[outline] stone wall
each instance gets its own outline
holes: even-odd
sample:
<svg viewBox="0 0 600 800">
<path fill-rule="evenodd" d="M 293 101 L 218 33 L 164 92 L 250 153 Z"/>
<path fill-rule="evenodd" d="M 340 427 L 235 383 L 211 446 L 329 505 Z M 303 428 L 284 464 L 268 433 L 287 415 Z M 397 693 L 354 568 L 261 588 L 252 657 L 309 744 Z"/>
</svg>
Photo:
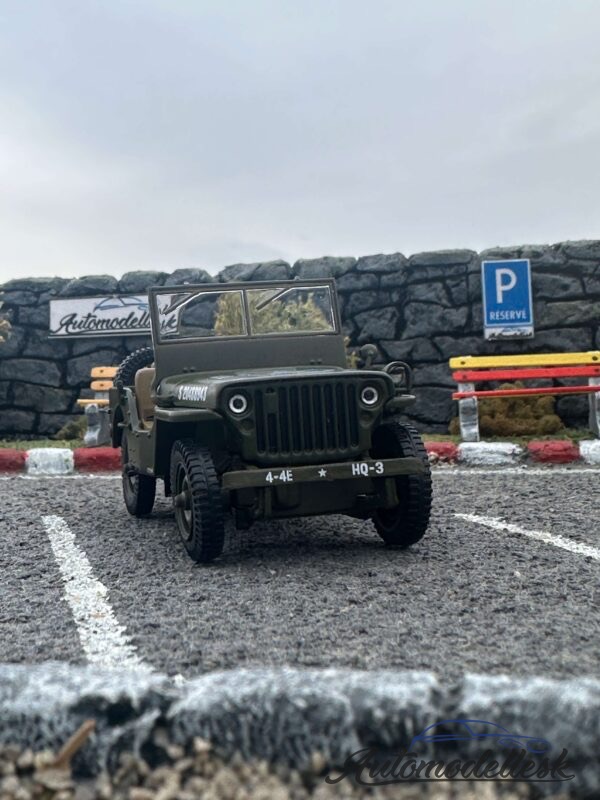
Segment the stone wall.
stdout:
<svg viewBox="0 0 600 800">
<path fill-rule="evenodd" d="M 282 261 L 227 266 L 214 278 L 201 269 L 177 270 L 171 274 L 158 272 L 131 272 L 118 279 L 108 276 L 93 276 L 70 280 L 60 278 L 12 280 L 0 286 L 3 303 L 0 313 L 12 322 L 12 335 L 0 348 L 0 435 L 52 435 L 77 412 L 76 399 L 89 384 L 91 366 L 117 364 L 133 349 L 150 343 L 149 337 L 111 337 L 62 341 L 48 340 L 49 298 L 143 292 L 148 286 L 231 280 L 255 280 L 335 276 L 340 297 L 344 327 L 353 345 L 375 342 L 386 360 L 404 359 L 414 367 L 417 402 L 411 416 L 422 430 L 444 431 L 454 411 L 450 394 L 453 387 L 447 360 L 453 355 L 600 349 L 600 240 L 551 245 L 496 248 L 478 254 L 467 249 L 420 253 L 407 258 L 400 253 L 349 258 L 329 257 L 298 261 L 292 266 Z M 480 267 L 482 258 L 531 258 L 536 338 L 502 343 L 483 340 Z M 566 396 L 558 401 L 558 411 L 569 424 L 586 425 L 587 398 Z"/>
</svg>

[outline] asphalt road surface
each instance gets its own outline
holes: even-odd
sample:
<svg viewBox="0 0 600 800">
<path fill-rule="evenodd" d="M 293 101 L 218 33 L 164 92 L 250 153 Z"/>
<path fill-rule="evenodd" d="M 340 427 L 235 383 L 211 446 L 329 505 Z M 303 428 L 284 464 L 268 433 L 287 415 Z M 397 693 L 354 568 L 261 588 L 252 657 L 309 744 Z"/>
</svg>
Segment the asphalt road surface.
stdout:
<svg viewBox="0 0 600 800">
<path fill-rule="evenodd" d="M 191 563 L 179 541 L 170 502 L 160 497 L 150 519 L 131 519 L 122 503 L 120 479 L 115 476 L 56 478 L 3 477 L 0 482 L 0 662 L 34 662 L 49 660 L 137 665 L 172 675 L 189 676 L 218 668 L 265 665 L 344 666 L 363 668 L 431 669 L 447 679 L 467 671 L 563 677 L 596 674 L 600 663 L 600 536 L 597 507 L 600 469 L 489 470 L 436 469 L 434 511 L 429 532 L 422 542 L 406 551 L 387 550 L 370 524 L 338 516 L 255 525 L 249 532 L 233 532 L 223 558 L 206 568 Z"/>
</svg>

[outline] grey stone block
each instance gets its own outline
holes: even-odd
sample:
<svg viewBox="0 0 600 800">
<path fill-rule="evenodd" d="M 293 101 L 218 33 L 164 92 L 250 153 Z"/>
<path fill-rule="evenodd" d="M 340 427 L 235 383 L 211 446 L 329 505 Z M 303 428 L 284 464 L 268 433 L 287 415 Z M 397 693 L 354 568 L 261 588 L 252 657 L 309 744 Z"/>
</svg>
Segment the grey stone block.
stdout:
<svg viewBox="0 0 600 800">
<path fill-rule="evenodd" d="M 212 283 L 217 281 L 217 278 L 212 276 L 206 271 L 202 269 L 181 268 L 176 270 L 165 278 L 163 286 L 174 286 L 190 284 Z"/>
<path fill-rule="evenodd" d="M 438 282 L 419 282 L 415 283 L 409 283 L 405 288 L 403 292 L 403 303 L 409 303 L 415 301 L 421 302 L 436 303 L 443 306 L 450 307 L 454 305 L 444 283 Z"/>
<path fill-rule="evenodd" d="M 7 337 L 3 342 L 0 342 L 0 359 L 11 358 L 22 354 L 25 347 L 25 344 L 27 332 L 25 327 L 17 325 L 12 325 Z"/>
<path fill-rule="evenodd" d="M 564 300 L 572 298 L 582 298 L 585 294 L 584 288 L 582 280 L 578 277 L 562 273 L 558 274 L 539 272 L 532 269 L 532 292 L 534 298 L 540 298 L 552 300 Z"/>
<path fill-rule="evenodd" d="M 384 340 L 380 342 L 380 346 L 384 353 L 392 360 L 397 360 L 406 361 L 410 366 L 414 362 L 419 361 L 428 362 L 432 361 L 437 362 L 440 358 L 440 354 L 433 341 L 428 338 L 424 338 L 393 340 Z"/>
<path fill-rule="evenodd" d="M 447 363 L 443 364 L 432 364 L 419 366 L 413 369 L 414 386 L 430 386 L 445 387 L 450 391 L 456 391 L 456 383 L 452 377 L 452 373 Z"/>
<path fill-rule="evenodd" d="M 35 359 L 22 359 L 11 359 L 0 361 L 0 379 L 20 380 L 25 382 L 50 386 L 59 387 L 62 383 L 60 370 L 55 362 Z"/>
<path fill-rule="evenodd" d="M 408 263 L 408 259 L 401 253 L 395 253 L 391 254 L 380 254 L 369 256 L 364 256 L 358 259 L 356 266 L 357 272 L 388 273 L 398 274 L 404 271 Z"/>
<path fill-rule="evenodd" d="M 432 340 L 439 350 L 442 359 L 446 361 L 453 357 L 471 355 L 475 356 L 484 354 L 486 347 L 483 337 L 459 337 L 435 336 Z"/>
<path fill-rule="evenodd" d="M 551 302 L 546 303 L 541 314 L 539 310 L 535 317 L 536 327 L 543 328 L 552 328 L 560 326 L 571 326 L 580 325 L 597 324 L 599 319 L 600 311 L 600 304 L 592 303 L 582 303 L 578 301 L 567 301 L 563 302 Z"/>
<path fill-rule="evenodd" d="M 258 262 L 247 264 L 236 264 L 228 266 L 221 270 L 216 277 L 216 281 L 223 282 L 261 280 L 289 280 L 292 276 L 291 266 L 286 262 L 282 260 L 275 260 L 268 262 Z"/>
<path fill-rule="evenodd" d="M 417 393 L 417 401 L 415 405 L 411 410 L 411 414 L 420 420 L 440 424 L 448 424 L 453 415 L 454 411 L 454 402 L 452 399 L 450 389 L 446 389 L 435 386 L 421 386 Z"/>
<path fill-rule="evenodd" d="M 0 285 L 0 293 L 4 291 L 27 291 L 37 293 L 57 291 L 69 282 L 70 279 L 55 277 L 53 278 L 36 278 L 14 279 L 6 282 Z"/>
<path fill-rule="evenodd" d="M 589 415 L 589 400 L 587 396 L 581 395 L 563 396 L 557 397 L 555 406 L 556 412 L 563 422 L 569 427 L 587 428 Z"/>
<path fill-rule="evenodd" d="M 33 412 L 13 409 L 12 408 L 0 411 L 0 434 L 11 436 L 17 434 L 34 432 L 36 420 L 36 416 Z"/>
<path fill-rule="evenodd" d="M 450 332 L 465 333 L 468 319 L 468 307 L 446 308 L 437 304 L 418 302 L 412 302 L 404 307 L 405 327 L 402 333 L 405 338 L 412 338 Z"/>
<path fill-rule="evenodd" d="M 16 407 L 27 408 L 34 411 L 55 412 L 63 412 L 70 411 L 74 398 L 74 392 L 71 390 L 65 390 L 16 381 L 13 384 L 13 402 Z"/>
<path fill-rule="evenodd" d="M 336 285 L 338 292 L 361 291 L 373 289 L 377 289 L 379 282 L 378 278 L 375 274 L 365 273 L 347 272 L 336 280 Z"/>
<path fill-rule="evenodd" d="M 293 275 L 303 279 L 317 279 L 323 277 L 338 277 L 350 271 L 355 267 L 356 261 L 355 257 L 322 257 L 324 258 L 306 259 L 301 259 L 295 262 L 292 268 Z"/>
<path fill-rule="evenodd" d="M 20 325 L 42 328 L 47 332 L 50 324 L 49 313 L 49 306 L 48 302 L 30 306 L 23 306 L 18 309 L 18 320 Z"/>
<path fill-rule="evenodd" d="M 26 344 L 21 354 L 26 357 L 37 357 L 58 360 L 66 359 L 70 353 L 71 342 L 64 340 L 52 339 L 48 337 L 48 332 L 42 329 L 30 327 Z"/>
<path fill-rule="evenodd" d="M 467 249 L 458 249 L 454 250 L 444 250 L 418 253 L 410 256 L 409 263 L 411 267 L 442 266 L 466 265 L 472 262 L 477 256 L 477 252 Z"/>
<path fill-rule="evenodd" d="M 37 301 L 37 295 L 31 291 L 21 290 L 8 291 L 4 290 L 1 297 L 2 303 L 7 306 L 27 306 L 35 304 Z"/>
<path fill-rule="evenodd" d="M 4 406 L 9 403 L 10 393 L 10 388 L 11 384 L 7 381 L 0 381 L 0 404 Z"/>
<path fill-rule="evenodd" d="M 356 315 L 355 320 L 360 329 L 358 340 L 360 344 L 368 342 L 376 342 L 380 339 L 390 339 L 394 338 L 399 318 L 398 310 L 393 307 L 386 307 L 378 309 L 377 314 L 367 312 Z"/>
<path fill-rule="evenodd" d="M 585 260 L 600 262 L 600 240 L 582 240 L 578 241 L 569 241 L 565 242 L 560 245 L 560 250 L 568 259 Z"/>
<path fill-rule="evenodd" d="M 354 291 L 344 297 L 343 316 L 345 320 L 359 313 L 368 309 L 378 308 L 386 304 L 390 303 L 390 292 L 368 291 Z"/>
<path fill-rule="evenodd" d="M 114 276 L 106 275 L 97 275 L 93 276 L 86 276 L 72 280 L 62 287 L 60 291 L 60 295 L 65 297 L 92 296 L 96 294 L 101 295 L 109 295 L 118 293 L 119 286 L 117 280 Z"/>
<path fill-rule="evenodd" d="M 67 384 L 71 387 L 79 387 L 90 384 L 90 374 L 91 368 L 95 366 L 117 366 L 121 360 L 119 351 L 115 349 L 103 348 L 87 354 L 72 358 L 67 361 Z"/>
<path fill-rule="evenodd" d="M 117 288 L 119 293 L 146 294 L 148 288 L 154 286 L 162 285 L 169 273 L 156 271 L 132 271 L 124 274 L 118 282 Z"/>
<path fill-rule="evenodd" d="M 600 273 L 596 275 L 583 278 L 583 282 L 586 293 L 597 300 L 600 300 Z M 599 311 L 599 322 L 600 320 L 600 309 Z"/>
</svg>

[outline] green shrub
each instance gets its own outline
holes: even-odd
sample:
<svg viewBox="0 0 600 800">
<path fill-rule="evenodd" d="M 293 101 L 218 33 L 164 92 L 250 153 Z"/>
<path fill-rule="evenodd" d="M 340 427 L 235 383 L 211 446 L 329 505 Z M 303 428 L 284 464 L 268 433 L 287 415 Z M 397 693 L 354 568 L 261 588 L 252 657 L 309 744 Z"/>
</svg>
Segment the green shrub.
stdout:
<svg viewBox="0 0 600 800">
<path fill-rule="evenodd" d="M 83 438 L 87 429 L 87 422 L 85 414 L 81 414 L 65 424 L 52 438 L 59 440 L 78 440 Z"/>
<path fill-rule="evenodd" d="M 540 396 L 480 398 L 478 402 L 479 406 L 479 428 L 482 437 L 497 436 L 543 436 L 555 434 L 564 430 L 564 425 L 554 410 L 555 398 L 549 394 Z M 449 433 L 456 435 L 460 434 L 459 418 L 453 418 L 449 427 Z M 524 383 L 518 382 L 502 384 L 500 389 L 517 389 L 524 388 Z"/>
</svg>

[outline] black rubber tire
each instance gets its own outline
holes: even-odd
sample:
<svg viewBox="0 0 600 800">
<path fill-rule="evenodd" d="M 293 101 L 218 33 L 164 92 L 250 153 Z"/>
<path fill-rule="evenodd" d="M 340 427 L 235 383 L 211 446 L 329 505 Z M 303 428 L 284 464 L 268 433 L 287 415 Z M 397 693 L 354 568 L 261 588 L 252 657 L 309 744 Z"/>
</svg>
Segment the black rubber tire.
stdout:
<svg viewBox="0 0 600 800">
<path fill-rule="evenodd" d="M 407 547 L 419 541 L 424 535 L 429 523 L 432 500 L 432 486 L 431 471 L 427 453 L 420 435 L 412 426 L 392 420 L 378 427 L 374 433 L 371 454 L 372 458 L 418 457 L 425 466 L 425 472 L 421 474 L 395 477 L 396 487 L 399 503 L 395 508 L 378 510 L 373 513 L 372 519 L 379 534 L 388 546 Z"/>
<path fill-rule="evenodd" d="M 134 351 L 122 361 L 118 368 L 114 381 L 114 385 L 118 388 L 134 386 L 135 375 L 138 370 L 151 365 L 154 361 L 154 351 L 152 347 L 145 347 Z"/>
<path fill-rule="evenodd" d="M 123 437 L 121 448 L 122 476 L 123 497 L 127 509 L 130 514 L 137 517 L 143 517 L 149 515 L 152 511 L 155 499 L 156 489 L 156 479 L 150 476 L 137 473 L 129 474 L 125 468 L 128 463 L 128 453 L 126 437 Z"/>
<path fill-rule="evenodd" d="M 174 502 L 176 520 L 179 532 L 188 553 L 193 560 L 200 563 L 209 563 L 222 554 L 224 545 L 225 523 L 221 488 L 210 452 L 206 449 L 200 447 L 192 440 L 176 440 L 172 447 L 170 476 L 171 490 Z M 181 505 L 181 497 L 187 494 L 187 505 Z"/>
</svg>

